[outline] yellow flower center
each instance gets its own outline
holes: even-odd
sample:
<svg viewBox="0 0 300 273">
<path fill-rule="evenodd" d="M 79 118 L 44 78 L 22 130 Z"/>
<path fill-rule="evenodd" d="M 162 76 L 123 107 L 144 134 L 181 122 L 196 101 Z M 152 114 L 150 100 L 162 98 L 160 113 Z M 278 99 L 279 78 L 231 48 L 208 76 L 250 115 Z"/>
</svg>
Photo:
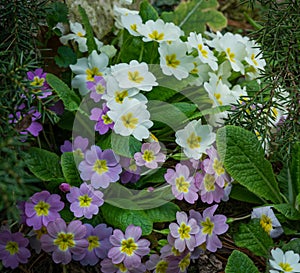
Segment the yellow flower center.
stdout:
<svg viewBox="0 0 300 273">
<path fill-rule="evenodd" d="M 43 85 L 45 81 L 45 79 L 43 78 L 39 78 L 38 76 L 34 76 L 34 78 L 32 82 L 29 84 L 32 86 L 39 87 L 43 86 Z"/>
<path fill-rule="evenodd" d="M 106 115 L 102 115 L 101 117 L 105 125 L 111 124 L 113 121 L 109 118 L 107 114 Z"/>
<path fill-rule="evenodd" d="M 183 222 L 182 222 L 178 230 L 179 236 L 180 234 L 180 239 L 182 240 L 186 239 L 190 239 L 190 235 L 191 227 L 187 225 Z"/>
<path fill-rule="evenodd" d="M 232 53 L 230 48 L 227 48 L 226 51 L 228 57 L 231 62 L 235 62 L 234 57 L 235 59 L 235 55 L 233 52 Z"/>
<path fill-rule="evenodd" d="M 128 78 L 129 80 L 134 82 L 137 83 L 141 83 L 144 79 L 144 77 L 140 76 L 140 75 L 139 71 L 132 71 L 134 72 L 129 71 L 128 74 Z"/>
<path fill-rule="evenodd" d="M 49 212 L 50 204 L 43 201 L 39 201 L 37 205 L 34 206 L 34 209 L 38 217 L 39 216 L 48 216 Z"/>
<path fill-rule="evenodd" d="M 127 239 L 123 239 L 121 243 L 121 252 L 126 254 L 128 256 L 132 256 L 135 250 L 137 250 L 138 247 L 133 238 L 129 238 Z"/>
<path fill-rule="evenodd" d="M 185 180 L 184 176 L 181 176 L 175 179 L 175 183 L 176 187 L 179 192 L 187 193 L 189 189 L 190 183 L 186 181 Z"/>
<path fill-rule="evenodd" d="M 126 114 L 121 117 L 121 119 L 123 123 L 123 125 L 127 128 L 134 129 L 138 123 L 138 118 L 136 118 L 132 115 L 134 114 L 130 112 Z"/>
<path fill-rule="evenodd" d="M 166 58 L 166 62 L 167 66 L 174 68 L 176 68 L 179 64 L 180 66 L 180 61 L 176 59 L 176 54 L 170 54 L 172 55 L 167 55 Z"/>
<path fill-rule="evenodd" d="M 201 137 L 196 135 L 193 131 L 187 139 L 187 143 L 189 147 L 189 148 L 193 149 L 198 148 L 200 147 Z"/>
<path fill-rule="evenodd" d="M 105 88 L 102 84 L 98 84 L 95 89 L 97 94 L 104 94 L 105 90 Z"/>
<path fill-rule="evenodd" d="M 198 44 L 198 49 L 204 58 L 208 58 L 208 52 L 207 51 L 203 49 L 203 45 L 202 44 Z"/>
<path fill-rule="evenodd" d="M 179 266 L 181 272 L 186 272 L 186 270 L 190 264 L 190 259 L 191 253 L 189 253 L 180 261 L 178 266 Z"/>
<path fill-rule="evenodd" d="M 88 246 L 88 251 L 90 251 L 90 252 L 94 249 L 100 246 L 99 238 L 96 236 L 88 236 L 87 240 L 88 240 L 89 245 Z"/>
<path fill-rule="evenodd" d="M 74 156 L 77 156 L 81 158 L 84 158 L 84 154 L 81 149 L 77 148 L 79 149 L 74 150 L 73 152 Z"/>
<path fill-rule="evenodd" d="M 194 67 L 190 72 L 192 74 L 197 74 L 199 71 L 198 67 L 197 69 L 197 64 L 198 63 L 194 62 L 193 61 Z"/>
<path fill-rule="evenodd" d="M 92 200 L 91 196 L 90 198 L 87 194 L 83 195 L 78 197 L 79 202 L 79 206 L 82 207 L 89 207 L 91 204 Z"/>
<path fill-rule="evenodd" d="M 149 38 L 154 40 L 159 41 L 164 39 L 164 33 L 159 33 L 157 32 L 159 31 L 155 30 L 147 36 L 149 37 Z"/>
<path fill-rule="evenodd" d="M 137 25 L 135 24 L 131 24 L 130 27 L 133 31 L 137 32 Z"/>
<path fill-rule="evenodd" d="M 271 113 L 272 117 L 277 118 L 278 114 L 279 114 L 277 109 L 275 107 L 271 107 Z"/>
<path fill-rule="evenodd" d="M 208 216 L 205 221 L 201 222 L 202 228 L 202 233 L 205 234 L 212 235 L 214 228 L 214 224 L 210 219 Z"/>
<path fill-rule="evenodd" d="M 102 174 L 108 171 L 108 166 L 107 168 L 106 160 L 103 160 L 97 159 L 94 164 L 93 169 L 96 172 L 101 175 Z"/>
<path fill-rule="evenodd" d="M 6 244 L 5 249 L 5 250 L 9 252 L 11 254 L 9 255 L 13 255 L 17 253 L 18 253 L 19 250 L 18 243 L 14 241 L 10 241 Z"/>
<path fill-rule="evenodd" d="M 225 171 L 222 164 L 219 160 L 215 158 L 214 160 L 213 167 L 218 176 L 219 176 L 225 173 Z"/>
<path fill-rule="evenodd" d="M 119 269 L 119 271 L 121 271 L 123 273 L 129 272 L 128 271 L 126 267 L 125 267 L 123 263 L 119 263 L 121 264 L 114 265 L 115 267 Z"/>
<path fill-rule="evenodd" d="M 255 54 L 253 53 L 252 52 L 251 59 L 252 61 L 255 66 L 258 66 L 258 63 L 255 58 Z"/>
<path fill-rule="evenodd" d="M 154 272 L 159 273 L 166 273 L 166 272 L 168 268 L 168 262 L 164 260 L 162 260 L 158 262 L 155 269 L 156 271 Z"/>
<path fill-rule="evenodd" d="M 272 222 L 271 218 L 270 218 L 264 214 L 261 216 L 260 223 L 261 225 L 265 231 L 269 234 L 270 234 L 270 232 L 272 229 Z"/>
<path fill-rule="evenodd" d="M 174 256 L 178 256 L 182 253 L 180 251 L 179 253 L 179 249 L 178 251 L 173 245 L 171 251 L 172 252 Z"/>
<path fill-rule="evenodd" d="M 87 69 L 86 72 L 86 77 L 87 81 L 94 81 L 94 77 L 97 76 L 101 76 L 103 75 L 99 70 L 97 67 L 93 67 L 92 69 Z"/>
<path fill-rule="evenodd" d="M 54 244 L 58 246 L 59 250 L 63 251 L 67 251 L 69 247 L 70 248 L 71 248 L 75 246 L 75 241 L 73 240 L 74 238 L 74 234 L 70 233 L 68 233 L 60 232 L 57 237 L 53 242 Z"/>
<path fill-rule="evenodd" d="M 35 230 L 36 235 L 37 239 L 40 239 L 42 235 L 47 234 L 47 229 L 44 225 L 40 230 Z"/>
<path fill-rule="evenodd" d="M 204 183 L 205 190 L 208 192 L 216 190 L 215 189 L 215 179 L 213 175 L 209 174 L 206 173 L 204 177 L 203 183 Z"/>
<path fill-rule="evenodd" d="M 124 99 L 124 98 L 128 97 L 128 92 L 129 91 L 125 90 L 121 92 L 116 91 L 115 94 L 115 101 L 118 103 L 122 104 Z"/>
<path fill-rule="evenodd" d="M 146 162 L 152 162 L 156 158 L 153 151 L 149 150 L 145 150 L 142 157 Z"/>
<path fill-rule="evenodd" d="M 221 99 L 221 94 L 219 93 L 214 93 L 214 97 L 215 97 L 219 105 L 223 105 L 223 103 Z"/>
<path fill-rule="evenodd" d="M 129 170 L 135 172 L 137 169 L 137 165 L 133 162 L 132 161 L 130 167 L 129 165 Z"/>
<path fill-rule="evenodd" d="M 293 270 L 293 268 L 289 265 L 291 264 L 281 262 L 278 264 L 284 271 L 285 272 L 292 272 Z"/>
<path fill-rule="evenodd" d="M 76 35 L 80 37 L 84 37 L 83 33 L 81 32 L 77 32 Z"/>
</svg>

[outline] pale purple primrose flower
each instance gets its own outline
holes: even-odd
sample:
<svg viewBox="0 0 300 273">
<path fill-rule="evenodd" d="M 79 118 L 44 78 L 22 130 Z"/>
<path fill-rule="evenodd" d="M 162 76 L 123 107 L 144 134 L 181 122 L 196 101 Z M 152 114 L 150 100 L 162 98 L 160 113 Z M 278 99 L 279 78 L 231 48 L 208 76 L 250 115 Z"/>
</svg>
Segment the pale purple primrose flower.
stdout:
<svg viewBox="0 0 300 273">
<path fill-rule="evenodd" d="M 285 254 L 280 248 L 276 248 L 271 250 L 272 257 L 269 261 L 271 268 L 269 272 L 272 273 L 293 273 L 300 272 L 300 265 L 299 260 L 300 258 L 298 253 L 294 253 L 294 251 L 290 250 L 285 252 Z"/>
<path fill-rule="evenodd" d="M 62 153 L 67 152 L 72 152 L 82 158 L 84 157 L 84 153 L 86 150 L 89 144 L 88 138 L 85 138 L 80 136 L 76 136 L 73 142 L 73 144 L 68 140 L 65 141 L 63 145 L 60 146 L 60 149 Z"/>
<path fill-rule="evenodd" d="M 90 93 L 90 97 L 96 102 L 98 102 L 100 101 L 103 94 L 105 93 L 106 89 L 106 83 L 105 79 L 101 76 L 94 76 L 94 81 L 89 81 L 86 83 L 87 87 L 87 89 L 91 91 Z"/>
<path fill-rule="evenodd" d="M 135 153 L 134 158 L 136 160 L 136 164 L 139 166 L 144 166 L 150 169 L 155 169 L 158 167 L 158 163 L 164 163 L 166 159 L 166 155 L 161 152 L 160 153 L 161 148 L 159 143 L 157 142 L 152 142 L 150 143 L 144 143 L 141 148 L 141 152 L 139 152 Z"/>
<path fill-rule="evenodd" d="M 78 256 L 85 252 L 85 250 L 88 246 L 88 242 L 85 238 L 86 234 L 86 227 L 78 220 L 72 221 L 67 225 L 63 219 L 58 219 L 53 222 L 50 222 L 47 227 L 48 234 L 42 235 L 41 240 L 42 249 L 46 252 L 52 253 L 52 260 L 56 263 L 68 264 L 72 259 L 72 254 Z"/>
<path fill-rule="evenodd" d="M 48 84 L 46 80 L 46 77 L 47 73 L 44 73 L 42 68 L 39 68 L 34 71 L 31 71 L 27 72 L 27 77 L 30 82 L 30 85 L 35 88 L 34 91 L 39 99 L 45 98 L 51 95 L 52 94 L 52 90 L 50 90 L 50 86 Z"/>
<path fill-rule="evenodd" d="M 215 205 L 210 207 L 209 207 L 204 210 L 202 216 L 200 213 L 193 210 L 190 211 L 190 218 L 195 219 L 200 227 L 200 233 L 197 237 L 197 245 L 200 245 L 206 242 L 206 247 L 210 252 L 216 252 L 218 248 L 222 248 L 222 244 L 218 236 L 224 233 L 228 230 L 228 224 L 226 224 L 227 219 L 226 216 L 218 214 L 219 215 L 213 215 L 219 205 Z"/>
<path fill-rule="evenodd" d="M 18 268 L 19 264 L 20 263 L 24 264 L 28 262 L 28 258 L 31 256 L 30 251 L 26 248 L 29 242 L 29 240 L 25 238 L 23 234 L 19 232 L 13 233 L 7 230 L 5 230 L 0 232 L 0 260 L 2 260 L 2 263 L 4 267 L 9 267 L 13 269 Z"/>
<path fill-rule="evenodd" d="M 107 257 L 108 250 L 112 247 L 109 238 L 112 233 L 112 228 L 105 225 L 107 224 L 98 224 L 95 228 L 89 224 L 84 224 L 87 230 L 86 237 L 88 242 L 88 246 L 82 254 L 77 256 L 73 254 L 73 259 L 79 261 L 83 265 L 96 265 L 99 261 L 99 259 L 103 259 Z"/>
<path fill-rule="evenodd" d="M 169 262 L 165 259 L 161 258 L 160 256 L 156 254 L 152 254 L 149 259 L 146 263 L 146 268 L 152 272 L 155 273 L 166 273 L 169 265 Z"/>
<path fill-rule="evenodd" d="M 118 229 L 114 230 L 113 234 L 110 238 L 110 241 L 113 246 L 108 253 L 108 258 L 110 258 L 114 264 L 118 264 L 123 263 L 126 268 L 136 268 L 140 267 L 141 263 L 141 258 L 146 255 L 151 251 L 149 247 L 150 243 L 147 239 L 140 239 L 142 234 L 142 230 L 140 226 L 129 225 L 126 229 L 125 236 L 122 231 Z"/>
<path fill-rule="evenodd" d="M 39 231 L 43 226 L 47 226 L 49 222 L 53 221 L 60 217 L 59 211 L 63 209 L 65 203 L 60 200 L 62 198 L 57 194 L 51 194 L 47 191 L 43 191 L 34 194 L 25 204 L 26 225 L 34 227 L 32 228 Z"/>
<path fill-rule="evenodd" d="M 85 159 L 79 165 L 79 169 L 81 178 L 85 181 L 90 180 L 93 187 L 97 189 L 101 187 L 103 188 L 107 188 L 111 182 L 115 182 L 119 180 L 119 174 L 123 171 L 119 163 L 119 158 L 111 149 L 103 150 L 102 152 L 101 148 L 95 145 L 92 145 L 90 150 L 87 150 L 85 154 Z"/>
<path fill-rule="evenodd" d="M 131 158 L 123 157 L 121 155 L 120 160 L 120 165 L 122 166 L 123 170 L 120 176 L 121 181 L 123 184 L 130 183 L 134 183 L 138 181 L 140 177 L 140 175 L 142 171 L 140 166 L 137 166 L 135 160 Z"/>
<path fill-rule="evenodd" d="M 193 251 L 197 244 L 195 235 L 198 233 L 200 229 L 198 225 L 196 220 L 192 218 L 188 220 L 188 215 L 184 212 L 177 212 L 176 215 L 177 223 L 172 223 L 169 225 L 170 233 L 173 238 L 175 238 L 174 247 L 181 252 L 183 252 L 186 248 L 190 251 Z"/>
<path fill-rule="evenodd" d="M 81 188 L 76 187 L 72 187 L 69 192 L 66 196 L 67 200 L 71 203 L 70 207 L 70 211 L 72 211 L 73 212 L 75 217 L 82 217 L 82 216 L 88 219 L 90 219 L 99 212 L 99 208 L 104 202 L 103 198 L 103 194 L 102 192 L 98 190 L 94 190 L 92 186 L 85 183 L 82 183 L 80 187 Z"/>
<path fill-rule="evenodd" d="M 92 120 L 96 121 L 96 123 L 94 129 L 99 132 L 100 135 L 102 135 L 106 133 L 111 129 L 113 129 L 114 125 L 114 122 L 108 117 L 107 113 L 110 109 L 107 107 L 105 103 L 102 104 L 102 109 L 100 108 L 93 108 L 91 111 L 90 120 Z"/>
<path fill-rule="evenodd" d="M 179 163 L 175 165 L 175 171 L 172 169 L 167 169 L 167 173 L 164 176 L 165 180 L 172 186 L 172 192 L 176 199 L 180 200 L 185 199 L 188 203 L 193 204 L 198 198 L 198 190 L 195 184 L 194 178 L 190 175 L 190 171 L 188 167 Z"/>
<path fill-rule="evenodd" d="M 123 262 L 118 264 L 114 264 L 111 259 L 105 258 L 101 263 L 101 272 L 104 273 L 143 273 L 147 270 L 146 269 L 145 265 L 141 263 L 137 268 L 130 268 L 130 269 L 125 266 Z"/>
</svg>

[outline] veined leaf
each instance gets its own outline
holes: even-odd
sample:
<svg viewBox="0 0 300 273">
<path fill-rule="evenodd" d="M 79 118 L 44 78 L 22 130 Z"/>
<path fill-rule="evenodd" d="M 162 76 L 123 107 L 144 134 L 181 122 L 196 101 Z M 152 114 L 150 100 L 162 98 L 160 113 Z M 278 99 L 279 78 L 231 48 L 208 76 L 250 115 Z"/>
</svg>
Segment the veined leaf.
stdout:
<svg viewBox="0 0 300 273">
<path fill-rule="evenodd" d="M 274 244 L 272 239 L 268 234 L 261 226 L 259 222 L 259 219 L 253 219 L 247 224 L 242 223 L 239 228 L 239 232 L 236 233 L 234 237 L 235 244 L 240 247 L 244 247 L 248 249 L 254 253 L 254 254 L 259 256 L 268 257 L 269 253 L 269 250 Z"/>
<path fill-rule="evenodd" d="M 78 186 L 82 183 L 74 158 L 75 154 L 74 156 L 73 152 L 66 152 L 62 154 L 61 159 L 61 164 L 63 173 L 66 180 L 70 185 L 74 186 Z"/>
<path fill-rule="evenodd" d="M 76 111 L 78 108 L 80 103 L 80 99 L 73 90 L 72 90 L 62 81 L 57 77 L 51 73 L 47 73 L 46 79 L 48 84 L 50 85 L 52 89 L 54 89 L 60 98 L 63 102 L 66 109 L 70 111 Z"/>
<path fill-rule="evenodd" d="M 292 220 L 300 220 L 300 212 L 294 208 L 291 204 L 274 204 L 273 207 L 287 218 L 287 219 Z"/>
<path fill-rule="evenodd" d="M 234 250 L 229 257 L 227 263 L 225 270 L 225 273 L 259 273 L 258 269 L 257 268 L 254 264 L 252 260 L 245 254 L 237 250 Z"/>
<path fill-rule="evenodd" d="M 189 0 L 191 1 L 181 2 L 180 4 L 175 10 L 174 12 L 166 12 L 162 13 L 161 18 L 166 22 L 172 22 L 182 28 L 186 35 L 194 31 L 198 33 L 204 33 L 207 24 L 213 31 L 217 31 L 222 29 L 227 26 L 227 20 L 225 16 L 221 12 L 217 11 L 218 4 L 217 0 Z"/>
<path fill-rule="evenodd" d="M 151 220 L 153 223 L 158 222 L 170 222 L 175 220 L 176 218 L 176 212 L 180 210 L 180 208 L 175 204 L 171 202 L 169 202 L 157 208 L 156 208 L 145 210 L 144 210 L 147 215 Z"/>
<path fill-rule="evenodd" d="M 230 125 L 219 129 L 217 132 L 217 148 L 218 152 L 226 170 L 233 178 L 250 191 L 262 198 L 269 200 L 276 204 L 283 203 L 279 188 L 273 172 L 271 164 L 264 157 L 264 152 L 256 136 L 252 133 L 242 128 L 235 126 L 230 126 Z"/>
<path fill-rule="evenodd" d="M 283 246 L 282 249 L 285 252 L 291 250 L 295 252 L 296 253 L 300 254 L 300 240 L 299 238 L 291 240 L 289 243 L 288 243 Z"/>
</svg>

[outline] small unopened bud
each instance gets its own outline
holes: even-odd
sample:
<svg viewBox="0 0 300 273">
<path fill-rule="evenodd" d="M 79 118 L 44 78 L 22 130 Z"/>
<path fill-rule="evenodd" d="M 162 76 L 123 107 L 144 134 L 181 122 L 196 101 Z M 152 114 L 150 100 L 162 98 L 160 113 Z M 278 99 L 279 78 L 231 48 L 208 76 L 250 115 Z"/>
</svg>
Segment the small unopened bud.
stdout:
<svg viewBox="0 0 300 273">
<path fill-rule="evenodd" d="M 65 193 L 70 191 L 71 186 L 67 183 L 63 183 L 59 185 L 59 189 L 63 192 Z"/>
</svg>

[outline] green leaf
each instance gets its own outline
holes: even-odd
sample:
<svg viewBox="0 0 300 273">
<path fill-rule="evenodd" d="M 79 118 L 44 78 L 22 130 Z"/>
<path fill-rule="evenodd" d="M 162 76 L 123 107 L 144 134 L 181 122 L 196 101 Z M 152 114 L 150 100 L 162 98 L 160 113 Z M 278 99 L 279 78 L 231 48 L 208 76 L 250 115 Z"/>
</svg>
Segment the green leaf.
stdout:
<svg viewBox="0 0 300 273">
<path fill-rule="evenodd" d="M 61 165 L 62 169 L 66 182 L 73 186 L 80 186 L 81 182 L 82 183 L 74 158 L 75 154 L 72 152 L 66 152 L 62 154 L 61 159 Z"/>
<path fill-rule="evenodd" d="M 49 151 L 34 147 L 33 147 L 29 150 L 27 158 L 26 156 L 25 162 L 30 171 L 38 178 L 44 181 L 48 181 L 63 182 L 64 178 L 61 169 L 60 163 L 60 159 L 58 155 Z"/>
<path fill-rule="evenodd" d="M 251 259 L 245 254 L 237 250 L 234 250 L 229 257 L 227 263 L 225 270 L 225 273 L 259 273 L 259 271 Z"/>
<path fill-rule="evenodd" d="M 274 204 L 273 207 L 287 218 L 287 219 L 292 220 L 300 220 L 300 212 L 294 208 L 291 204 Z"/>
<path fill-rule="evenodd" d="M 68 21 L 68 8 L 66 4 L 58 2 L 53 2 L 55 3 L 50 3 L 46 8 L 46 12 L 47 12 L 46 16 L 46 20 L 49 27 L 51 30 L 57 23 L 61 22 L 62 23 L 67 23 Z"/>
<path fill-rule="evenodd" d="M 180 209 L 175 203 L 169 202 L 157 208 L 156 208 L 145 210 L 145 212 L 149 218 L 150 218 L 153 223 L 160 222 L 171 222 L 175 220 L 176 218 L 176 212 L 181 210 Z"/>
<path fill-rule="evenodd" d="M 192 1 L 181 2 L 174 12 L 162 12 L 161 18 L 166 22 L 172 22 L 181 27 L 184 32 L 188 35 L 189 33 L 194 31 L 198 33 L 204 33 L 207 24 L 213 31 L 219 31 L 227 26 L 227 20 L 225 16 L 221 12 L 217 11 L 218 4 L 217 0 L 190 0 Z"/>
<path fill-rule="evenodd" d="M 147 94 L 145 94 L 149 101 L 150 100 L 154 100 L 167 101 L 172 97 L 177 94 L 177 91 L 174 90 L 166 87 L 160 86 L 156 86 L 158 87 L 152 87 L 154 88 L 150 91 L 152 92 L 147 92 Z"/>
<path fill-rule="evenodd" d="M 46 79 L 48 84 L 50 85 L 53 90 L 55 90 L 58 95 L 63 102 L 66 109 L 70 111 L 75 111 L 78 109 L 80 102 L 80 98 L 76 95 L 74 91 L 69 88 L 66 84 L 57 77 L 51 73 L 47 73 Z"/>
<path fill-rule="evenodd" d="M 97 52 L 97 47 L 96 43 L 94 39 L 93 29 L 90 23 L 87 15 L 85 10 L 79 4 L 78 9 L 78 10 L 82 19 L 82 21 L 84 28 L 86 32 L 87 44 L 88 49 L 88 53 L 91 54 L 95 49 Z"/>
<path fill-rule="evenodd" d="M 296 253 L 300 254 L 300 240 L 299 238 L 291 240 L 289 243 L 288 243 L 282 246 L 282 250 L 285 252 L 291 250 L 295 252 Z"/>
<path fill-rule="evenodd" d="M 158 15 L 157 11 L 154 8 L 148 1 L 149 0 L 145 0 L 140 3 L 140 9 L 139 14 L 141 17 L 144 23 L 149 20 L 151 20 L 155 21 L 159 18 Z"/>
<path fill-rule="evenodd" d="M 111 134 L 111 147 L 114 151 L 117 154 L 125 157 L 132 158 L 132 157 L 136 152 L 140 151 L 141 147 L 142 144 L 132 136 L 123 136 L 116 134 L 113 131 Z"/>
<path fill-rule="evenodd" d="M 263 204 L 263 201 L 254 194 L 241 185 L 239 184 L 234 184 L 230 193 L 230 198 L 249 203 L 258 204 Z"/>
<path fill-rule="evenodd" d="M 227 172 L 237 181 L 259 197 L 270 200 L 274 203 L 282 203 L 282 199 L 277 182 L 274 175 L 271 164 L 264 157 L 264 152 L 256 136 L 252 133 L 240 127 L 228 125 L 218 130 L 216 139 L 218 152 Z"/>
<path fill-rule="evenodd" d="M 59 67 L 67 68 L 71 64 L 75 64 L 77 61 L 77 57 L 76 55 L 70 47 L 66 46 L 60 46 L 58 49 L 58 56 L 55 56 L 54 59 L 56 63 Z"/>
<path fill-rule="evenodd" d="M 196 105 L 191 103 L 183 102 L 177 102 L 179 103 L 174 103 L 172 104 L 188 117 L 192 116 L 193 113 L 198 109 Z"/>
<path fill-rule="evenodd" d="M 152 230 L 152 224 L 153 224 L 151 220 L 144 211 L 122 209 L 105 203 L 101 208 L 102 213 L 105 220 L 109 225 L 111 225 L 116 228 L 119 228 L 124 232 L 129 225 L 132 224 L 136 226 L 140 226 L 142 229 L 142 233 L 143 235 L 147 235 L 151 234 Z"/>
<path fill-rule="evenodd" d="M 62 217 L 67 223 L 73 220 L 74 219 L 74 215 L 70 210 L 70 208 L 68 204 L 67 207 L 66 205 L 62 211 L 60 211 L 61 218 Z"/>
<path fill-rule="evenodd" d="M 292 155 L 291 170 L 291 174 L 293 185 L 294 183 L 297 188 L 297 192 L 299 195 L 300 191 L 300 142 L 298 142 L 294 144 L 292 150 Z"/>
<path fill-rule="evenodd" d="M 143 188 L 148 184 L 155 184 L 165 182 L 164 174 L 167 172 L 166 168 L 161 168 L 157 170 L 154 170 L 154 172 L 150 172 L 150 173 L 141 177 L 135 184 L 136 187 L 139 188 Z"/>
<path fill-rule="evenodd" d="M 253 219 L 247 224 L 242 223 L 239 228 L 239 232 L 236 233 L 234 237 L 235 244 L 240 247 L 243 247 L 248 249 L 254 253 L 254 254 L 259 256 L 268 257 L 269 253 L 269 249 L 274 245 L 272 238 L 268 235 L 268 233 L 264 231 L 259 222 L 259 219 Z"/>
</svg>

